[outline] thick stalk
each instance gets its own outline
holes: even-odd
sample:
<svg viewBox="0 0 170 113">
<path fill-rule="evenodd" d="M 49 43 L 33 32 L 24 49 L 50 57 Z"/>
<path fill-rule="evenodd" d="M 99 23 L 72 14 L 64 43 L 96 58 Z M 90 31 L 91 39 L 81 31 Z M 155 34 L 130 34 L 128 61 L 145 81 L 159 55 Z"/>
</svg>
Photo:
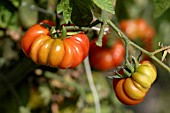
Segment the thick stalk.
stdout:
<svg viewBox="0 0 170 113">
<path fill-rule="evenodd" d="M 132 40 L 129 40 L 125 34 L 120 30 L 117 28 L 119 27 L 117 27 L 109 20 L 107 21 L 110 26 L 116 31 L 125 42 L 126 46 L 126 61 L 128 56 L 127 54 L 128 54 L 127 50 L 127 46 L 130 45 L 131 45 L 136 48 L 143 52 L 143 53 L 147 55 L 152 59 L 155 61 L 169 72 L 170 72 L 170 68 L 162 62 L 156 57 L 155 57 L 153 53 L 156 53 L 154 52 L 149 52 L 144 49 L 131 41 Z"/>
</svg>

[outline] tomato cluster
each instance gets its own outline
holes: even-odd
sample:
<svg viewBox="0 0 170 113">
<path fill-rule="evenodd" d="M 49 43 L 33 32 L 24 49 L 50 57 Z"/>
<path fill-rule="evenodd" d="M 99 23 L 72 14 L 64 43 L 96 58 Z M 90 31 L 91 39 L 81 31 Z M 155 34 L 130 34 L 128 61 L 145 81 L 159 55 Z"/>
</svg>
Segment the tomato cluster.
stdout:
<svg viewBox="0 0 170 113">
<path fill-rule="evenodd" d="M 151 85 L 155 80 L 157 76 L 157 72 L 155 66 L 151 63 L 148 61 L 144 61 L 136 68 L 135 72 L 132 73 L 131 77 L 123 78 L 117 78 L 113 79 L 113 86 L 115 93 L 117 97 L 123 104 L 130 105 L 135 105 L 141 103 L 148 91 L 151 86 Z"/>
<path fill-rule="evenodd" d="M 103 71 L 112 69 L 116 67 L 122 63 L 124 59 L 125 50 L 123 42 L 120 40 L 115 41 L 115 43 L 110 47 L 108 47 L 106 43 L 107 43 L 108 37 L 106 36 L 104 36 L 102 42 L 102 47 L 97 46 L 96 43 L 96 42 L 98 38 L 93 39 L 90 44 L 89 58 L 90 62 L 92 68 Z"/>
<path fill-rule="evenodd" d="M 136 40 L 134 39 L 140 38 L 144 40 L 144 39 L 148 39 L 153 38 L 155 33 L 154 34 L 154 29 L 149 25 L 147 23 L 144 19 L 140 18 L 136 19 L 132 19 L 124 20 L 120 22 L 120 29 L 132 40 Z"/>
<path fill-rule="evenodd" d="M 27 30 L 27 31 L 23 36 L 21 40 L 21 46 L 25 54 L 32 59 L 35 63 L 43 65 L 48 65 L 52 67 L 56 67 L 64 69 L 67 68 L 73 68 L 80 64 L 86 57 L 88 53 L 90 45 L 90 43 L 87 36 L 82 32 L 79 33 L 68 37 L 63 38 L 65 39 L 57 38 L 53 38 L 50 34 L 50 30 L 46 27 L 41 24 L 35 24 Z M 47 20 L 43 20 L 42 22 L 49 25 L 50 26 L 54 26 L 54 22 Z"/>
</svg>

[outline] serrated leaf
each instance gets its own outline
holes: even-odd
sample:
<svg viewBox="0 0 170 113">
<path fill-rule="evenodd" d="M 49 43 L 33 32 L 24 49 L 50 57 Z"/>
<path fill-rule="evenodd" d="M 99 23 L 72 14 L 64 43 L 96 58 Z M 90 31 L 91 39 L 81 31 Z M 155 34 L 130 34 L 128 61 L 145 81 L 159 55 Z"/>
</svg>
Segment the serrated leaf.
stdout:
<svg viewBox="0 0 170 113">
<path fill-rule="evenodd" d="M 160 16 L 162 14 L 169 8 L 170 8 L 170 1 L 168 0 L 154 0 L 154 18 L 156 18 Z"/>
<path fill-rule="evenodd" d="M 93 0 L 93 1 L 97 6 L 103 10 L 107 11 L 113 14 L 115 14 L 115 12 L 113 6 L 112 0 Z"/>
<path fill-rule="evenodd" d="M 61 1 L 60 1 L 59 5 L 57 7 L 57 13 L 59 13 L 63 12 L 64 19 L 66 23 L 67 24 L 70 20 L 71 16 L 72 8 L 70 5 L 70 0 L 63 0 Z"/>
<path fill-rule="evenodd" d="M 58 13 L 64 12 L 63 11 L 63 5 L 65 0 L 61 0 L 57 6 L 57 10 L 56 8 L 57 12 Z"/>
<path fill-rule="evenodd" d="M 81 27 L 86 26 L 88 26 L 91 22 L 93 20 L 93 16 L 91 11 L 88 5 L 86 3 L 85 5 L 83 1 L 76 0 L 72 0 L 73 4 L 72 2 L 73 7 L 71 15 L 71 21 L 76 25 Z"/>
<path fill-rule="evenodd" d="M 71 17 L 72 7 L 69 6 L 69 4 L 66 4 L 67 8 L 66 9 L 64 8 L 63 14 L 65 22 L 66 22 L 66 25 L 71 19 L 70 20 Z"/>
</svg>

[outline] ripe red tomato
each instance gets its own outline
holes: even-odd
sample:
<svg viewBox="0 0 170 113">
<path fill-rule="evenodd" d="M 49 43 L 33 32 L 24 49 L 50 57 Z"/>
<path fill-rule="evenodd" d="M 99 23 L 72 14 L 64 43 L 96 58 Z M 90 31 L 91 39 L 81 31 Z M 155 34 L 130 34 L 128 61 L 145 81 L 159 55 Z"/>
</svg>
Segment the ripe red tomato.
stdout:
<svg viewBox="0 0 170 113">
<path fill-rule="evenodd" d="M 120 29 L 126 34 L 129 39 L 134 40 L 137 38 L 138 38 L 138 30 L 137 32 L 138 27 L 134 21 L 132 20 L 124 20 L 120 22 Z"/>
<path fill-rule="evenodd" d="M 139 104 L 143 100 L 149 89 L 151 85 L 155 80 L 157 76 L 157 72 L 155 66 L 148 61 L 144 61 L 137 67 L 134 73 L 133 72 L 131 77 L 117 79 L 113 79 L 113 86 L 115 93 L 117 97 L 123 104 L 130 105 L 134 105 Z"/>
<path fill-rule="evenodd" d="M 140 18 L 136 19 L 132 19 L 124 20 L 120 22 L 120 29 L 126 34 L 129 39 L 134 40 L 139 38 L 141 39 L 145 39 L 149 38 L 149 39 L 154 37 L 154 33 L 155 35 L 153 28 L 149 25 L 148 24 L 144 19 Z"/>
<path fill-rule="evenodd" d="M 124 59 L 125 50 L 123 42 L 121 40 L 117 40 L 112 46 L 113 47 L 108 48 L 106 44 L 107 40 L 107 39 L 106 35 L 104 38 L 103 36 L 102 47 L 97 46 L 96 43 L 97 38 L 91 41 L 90 47 L 89 56 L 90 63 L 92 68 L 99 70 L 106 71 L 104 70 L 109 70 L 113 68 L 114 68 L 122 63 Z"/>
<path fill-rule="evenodd" d="M 64 39 L 57 38 L 55 39 L 50 36 L 50 31 L 45 27 L 39 24 L 37 24 L 28 29 L 28 30 L 23 37 L 21 41 L 21 46 L 26 55 L 30 57 L 35 63 L 44 65 L 48 65 L 52 67 L 67 68 L 73 68 L 80 64 L 86 57 L 88 53 L 90 44 L 87 36 L 82 32 L 78 34 L 74 35 Z"/>
</svg>

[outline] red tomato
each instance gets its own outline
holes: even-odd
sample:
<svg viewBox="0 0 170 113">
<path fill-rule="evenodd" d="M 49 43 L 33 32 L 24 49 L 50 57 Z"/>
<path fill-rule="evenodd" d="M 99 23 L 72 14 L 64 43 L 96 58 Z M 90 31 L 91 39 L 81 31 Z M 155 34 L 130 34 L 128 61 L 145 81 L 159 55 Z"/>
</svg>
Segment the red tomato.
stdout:
<svg viewBox="0 0 170 113">
<path fill-rule="evenodd" d="M 28 29 L 28 30 L 23 37 L 21 41 L 21 46 L 26 55 L 30 57 L 35 63 L 43 65 L 48 65 L 52 67 L 67 68 L 73 68 L 80 64 L 86 57 L 88 53 L 90 44 L 87 36 L 82 32 L 78 34 L 70 36 L 70 37 L 62 39 L 58 38 L 52 38 L 48 29 L 39 24 L 37 24 Z"/>
<path fill-rule="evenodd" d="M 134 40 L 138 38 L 145 39 L 145 38 L 149 38 L 149 39 L 154 37 L 154 31 L 152 27 L 148 25 L 148 24 L 144 19 L 140 18 L 136 19 L 134 19 L 124 20 L 120 22 L 120 29 L 126 34 L 129 39 Z"/>
<path fill-rule="evenodd" d="M 134 40 L 137 38 L 138 38 L 138 29 L 137 31 L 138 27 L 135 22 L 136 21 L 130 20 L 124 20 L 120 22 L 120 29 L 126 34 L 129 39 Z"/>
<path fill-rule="evenodd" d="M 113 86 L 116 96 L 119 100 L 121 102 L 124 104 L 129 105 L 135 105 L 140 103 L 141 101 L 142 103 L 143 98 L 139 99 L 140 100 L 135 100 L 131 98 L 128 96 L 127 95 L 125 91 L 124 90 L 124 85 L 123 85 L 126 79 L 113 79 Z"/>
<path fill-rule="evenodd" d="M 113 86 L 116 96 L 123 104 L 130 105 L 135 105 L 141 103 L 148 91 L 151 86 L 151 85 L 155 80 L 157 76 L 157 72 L 155 66 L 148 61 L 144 61 L 136 68 L 134 74 L 133 72 L 131 77 L 117 79 L 113 79 Z M 121 74 L 123 74 L 122 72 Z"/>
<path fill-rule="evenodd" d="M 106 47 L 107 37 L 103 37 L 102 46 L 102 47 L 97 46 L 96 43 L 97 38 L 91 41 L 90 48 L 89 56 L 91 67 L 92 65 L 92 68 L 99 70 L 106 71 L 104 70 L 109 70 L 113 68 L 114 68 L 122 63 L 124 59 L 125 50 L 123 42 L 121 40 L 117 40 L 112 46 L 111 48 Z"/>
</svg>

